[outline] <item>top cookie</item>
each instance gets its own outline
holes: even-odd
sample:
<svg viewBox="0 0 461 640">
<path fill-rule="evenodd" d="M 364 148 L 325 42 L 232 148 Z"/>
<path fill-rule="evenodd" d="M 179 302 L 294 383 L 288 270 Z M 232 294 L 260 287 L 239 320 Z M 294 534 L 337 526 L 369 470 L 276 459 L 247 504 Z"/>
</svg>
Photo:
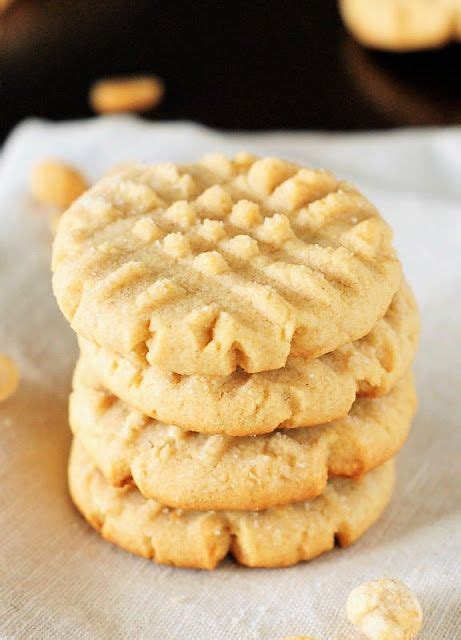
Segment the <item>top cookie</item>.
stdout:
<svg viewBox="0 0 461 640">
<path fill-rule="evenodd" d="M 238 366 L 250 373 L 283 367 L 290 353 L 312 359 L 367 334 L 386 310 L 401 281 L 401 269 L 392 246 L 392 232 L 375 209 L 358 191 L 325 171 L 308 169 L 274 158 L 259 159 L 243 153 L 231 160 L 214 154 L 186 167 L 171 164 L 135 165 L 102 179 L 67 210 L 60 222 L 53 249 L 53 287 L 61 309 L 79 335 L 140 362 L 154 364 L 166 370 L 182 374 L 230 375 Z"/>
</svg>

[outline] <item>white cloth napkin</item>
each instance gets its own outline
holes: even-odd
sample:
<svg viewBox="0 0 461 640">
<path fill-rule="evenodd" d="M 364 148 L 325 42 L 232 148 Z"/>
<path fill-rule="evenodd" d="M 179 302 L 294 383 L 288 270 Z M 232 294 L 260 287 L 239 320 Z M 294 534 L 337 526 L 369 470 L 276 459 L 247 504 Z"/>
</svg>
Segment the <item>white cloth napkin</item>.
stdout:
<svg viewBox="0 0 461 640">
<path fill-rule="evenodd" d="M 192 124 L 148 124 L 132 118 L 110 118 L 62 124 L 28 121 L 17 128 L 6 143 L 0 162 L 0 351 L 10 354 L 21 365 L 22 381 L 17 394 L 0 406 L 0 638 L 93 639 L 277 639 L 302 633 L 323 640 L 351 640 L 359 637 L 345 620 L 344 607 L 349 590 L 366 580 L 386 576 L 401 578 L 419 595 L 426 618 L 421 640 L 454 640 L 461 637 L 461 493 L 460 472 L 461 416 L 461 278 L 461 128 L 352 135 L 293 133 L 223 135 Z M 71 372 L 76 355 L 76 341 L 51 294 L 49 264 L 51 242 L 44 213 L 33 204 L 26 188 L 30 167 L 45 156 L 57 156 L 78 166 L 93 180 L 111 165 L 128 159 L 159 160 L 188 160 L 209 151 L 231 152 L 242 149 L 278 155 L 329 169 L 357 184 L 378 205 L 395 230 L 396 243 L 420 305 L 423 321 L 422 341 L 416 367 L 421 406 L 409 440 L 398 459 L 398 481 L 395 497 L 381 521 L 350 549 L 336 550 L 312 562 L 283 570 L 249 570 L 228 561 L 213 573 L 165 568 L 132 556 L 100 540 L 71 505 L 66 488 L 66 460 L 70 438 L 65 412 Z"/>
</svg>

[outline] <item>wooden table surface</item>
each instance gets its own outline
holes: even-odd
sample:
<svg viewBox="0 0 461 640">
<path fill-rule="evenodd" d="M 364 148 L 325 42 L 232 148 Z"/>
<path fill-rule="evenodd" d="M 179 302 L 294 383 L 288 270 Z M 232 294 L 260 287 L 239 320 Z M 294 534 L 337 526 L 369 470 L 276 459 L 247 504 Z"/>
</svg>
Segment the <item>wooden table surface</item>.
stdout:
<svg viewBox="0 0 461 640">
<path fill-rule="evenodd" d="M 222 129 L 301 129 L 352 130 L 410 125 L 432 125 L 461 123 L 461 45 L 456 45 L 437 51 L 406 54 L 377 53 L 363 49 L 345 31 L 338 15 L 335 0 L 271 1 L 232 1 L 80 0 L 18 0 L 0 18 L 0 139 L 4 139 L 13 126 L 25 117 L 34 116 L 62 120 L 92 115 L 86 100 L 91 81 L 107 75 L 145 72 L 156 73 L 166 81 L 167 93 L 161 107 L 146 116 L 153 119 L 192 119 Z"/>
</svg>

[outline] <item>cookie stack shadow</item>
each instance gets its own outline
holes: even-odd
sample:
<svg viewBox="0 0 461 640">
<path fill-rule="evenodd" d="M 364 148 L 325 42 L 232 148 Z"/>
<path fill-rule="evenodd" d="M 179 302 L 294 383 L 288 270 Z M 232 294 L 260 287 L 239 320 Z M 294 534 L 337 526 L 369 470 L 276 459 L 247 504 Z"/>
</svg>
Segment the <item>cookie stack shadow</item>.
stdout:
<svg viewBox="0 0 461 640">
<path fill-rule="evenodd" d="M 75 370 L 69 412 L 74 439 L 69 465 L 70 492 L 78 509 L 104 538 L 138 555 L 178 567 L 213 568 L 230 552 L 241 564 L 258 567 L 286 566 L 310 559 L 334 547 L 352 544 L 378 519 L 391 498 L 394 481 L 394 457 L 405 441 L 417 403 L 411 369 L 418 339 L 418 311 L 393 249 L 391 230 L 371 204 L 356 189 L 323 170 L 306 169 L 282 160 L 239 154 L 232 159 L 212 154 L 191 165 L 134 165 L 107 176 L 75 202 L 61 219 L 53 248 L 53 286 L 59 306 L 78 336 L 81 354 Z"/>
</svg>

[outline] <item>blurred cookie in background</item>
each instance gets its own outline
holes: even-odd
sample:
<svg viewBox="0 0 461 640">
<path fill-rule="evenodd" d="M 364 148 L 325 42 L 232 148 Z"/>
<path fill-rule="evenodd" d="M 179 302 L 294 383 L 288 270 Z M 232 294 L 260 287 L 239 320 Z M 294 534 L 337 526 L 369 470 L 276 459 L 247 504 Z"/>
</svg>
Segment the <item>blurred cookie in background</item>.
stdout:
<svg viewBox="0 0 461 640">
<path fill-rule="evenodd" d="M 373 48 L 397 51 L 416 50 L 443 46 L 452 41 L 461 40 L 461 0 L 372 0 L 339 0 L 339 7 L 344 23 L 353 36 L 363 45 Z"/>
<path fill-rule="evenodd" d="M 162 99 L 165 91 L 163 80 L 153 75 L 137 75 L 133 76 L 121 76 L 102 79 L 94 83 L 90 89 L 89 101 L 92 108 L 96 113 L 103 114 L 134 112 L 144 112 L 156 107 Z"/>
</svg>

